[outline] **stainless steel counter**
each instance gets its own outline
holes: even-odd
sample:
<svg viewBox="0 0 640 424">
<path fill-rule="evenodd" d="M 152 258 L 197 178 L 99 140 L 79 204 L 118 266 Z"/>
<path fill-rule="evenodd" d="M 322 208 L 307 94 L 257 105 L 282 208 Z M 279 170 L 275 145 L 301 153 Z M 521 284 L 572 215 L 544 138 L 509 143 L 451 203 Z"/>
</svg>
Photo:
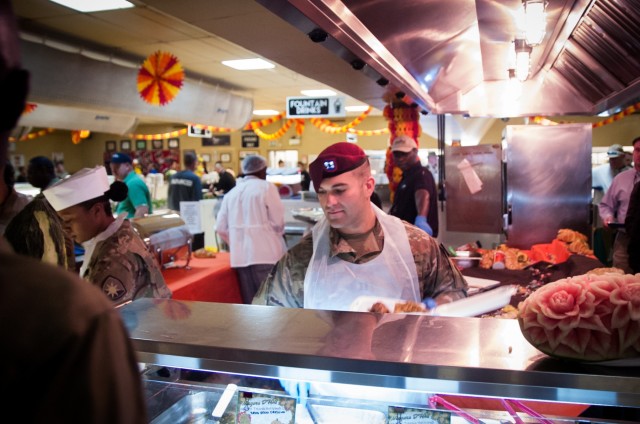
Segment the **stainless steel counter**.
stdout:
<svg viewBox="0 0 640 424">
<path fill-rule="evenodd" d="M 522 336 L 516 320 L 434 317 L 423 315 L 388 314 L 383 316 L 369 313 L 321 311 L 260 306 L 150 299 L 140 299 L 121 308 L 121 313 L 130 332 L 141 362 L 181 368 L 319 382 L 334 382 L 417 391 L 555 401 L 599 405 L 640 407 L 640 367 L 608 367 L 567 362 L 551 358 L 532 347 Z"/>
</svg>

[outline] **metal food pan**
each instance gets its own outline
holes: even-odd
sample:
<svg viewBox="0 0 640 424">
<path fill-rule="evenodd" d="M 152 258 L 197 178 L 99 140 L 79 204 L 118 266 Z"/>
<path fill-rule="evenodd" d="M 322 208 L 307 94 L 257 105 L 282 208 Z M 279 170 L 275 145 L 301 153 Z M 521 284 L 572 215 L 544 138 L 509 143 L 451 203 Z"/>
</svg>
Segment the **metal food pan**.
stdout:
<svg viewBox="0 0 640 424">
<path fill-rule="evenodd" d="M 168 408 L 151 422 L 153 424 L 165 424 L 218 423 L 222 424 L 227 423 L 235 423 L 235 413 L 226 413 L 219 422 L 212 417 L 212 413 L 222 395 L 223 392 L 201 391 L 188 394 Z M 235 411 L 235 402 L 232 402 L 227 409 L 229 411 Z"/>
</svg>

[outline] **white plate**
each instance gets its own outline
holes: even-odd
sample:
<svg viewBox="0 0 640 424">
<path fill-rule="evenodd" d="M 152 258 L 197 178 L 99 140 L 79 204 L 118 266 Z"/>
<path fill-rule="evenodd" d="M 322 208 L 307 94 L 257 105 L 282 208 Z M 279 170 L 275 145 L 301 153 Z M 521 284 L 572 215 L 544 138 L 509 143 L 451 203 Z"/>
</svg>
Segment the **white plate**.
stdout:
<svg viewBox="0 0 640 424">
<path fill-rule="evenodd" d="M 431 311 L 433 315 L 438 316 L 461 317 L 471 317 L 478 316 L 485 313 L 499 309 L 510 303 L 512 295 L 516 293 L 517 287 L 513 285 L 504 286 L 472 296 L 458 300 L 453 302 L 440 305 Z"/>
</svg>

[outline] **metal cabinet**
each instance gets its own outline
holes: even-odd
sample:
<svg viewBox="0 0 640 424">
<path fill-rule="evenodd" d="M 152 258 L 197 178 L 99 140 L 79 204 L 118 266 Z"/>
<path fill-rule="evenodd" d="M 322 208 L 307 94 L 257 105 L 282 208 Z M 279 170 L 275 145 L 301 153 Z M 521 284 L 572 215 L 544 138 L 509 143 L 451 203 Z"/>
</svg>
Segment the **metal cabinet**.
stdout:
<svg viewBox="0 0 640 424">
<path fill-rule="evenodd" d="M 294 309 L 262 306 L 151 299 L 140 299 L 121 308 L 121 313 L 131 335 L 140 362 L 191 370 L 206 370 L 224 373 L 312 383 L 340 383 L 398 393 L 449 394 L 598 405 L 622 408 L 640 408 L 640 367 L 614 367 L 561 361 L 547 356 L 530 345 L 523 337 L 516 320 L 489 318 L 452 318 L 413 314 L 380 314 Z M 360 398 L 359 391 L 352 391 L 346 397 Z"/>
</svg>

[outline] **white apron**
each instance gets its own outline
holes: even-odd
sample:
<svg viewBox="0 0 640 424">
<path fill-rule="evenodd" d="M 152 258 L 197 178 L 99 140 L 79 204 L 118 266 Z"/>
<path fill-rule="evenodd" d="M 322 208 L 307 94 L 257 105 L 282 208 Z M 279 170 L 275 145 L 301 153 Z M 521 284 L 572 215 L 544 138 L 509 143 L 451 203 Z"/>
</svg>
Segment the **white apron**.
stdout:
<svg viewBox="0 0 640 424">
<path fill-rule="evenodd" d="M 375 213 L 384 233 L 384 244 L 382 252 L 374 259 L 362 264 L 356 264 L 345 261 L 337 257 L 330 258 L 329 224 L 324 216 L 313 228 L 313 254 L 304 280 L 304 308 L 348 311 L 354 300 L 361 296 L 386 297 L 421 302 L 418 279 L 415 264 L 403 223 L 398 218 L 388 215 L 372 204 Z"/>
</svg>

